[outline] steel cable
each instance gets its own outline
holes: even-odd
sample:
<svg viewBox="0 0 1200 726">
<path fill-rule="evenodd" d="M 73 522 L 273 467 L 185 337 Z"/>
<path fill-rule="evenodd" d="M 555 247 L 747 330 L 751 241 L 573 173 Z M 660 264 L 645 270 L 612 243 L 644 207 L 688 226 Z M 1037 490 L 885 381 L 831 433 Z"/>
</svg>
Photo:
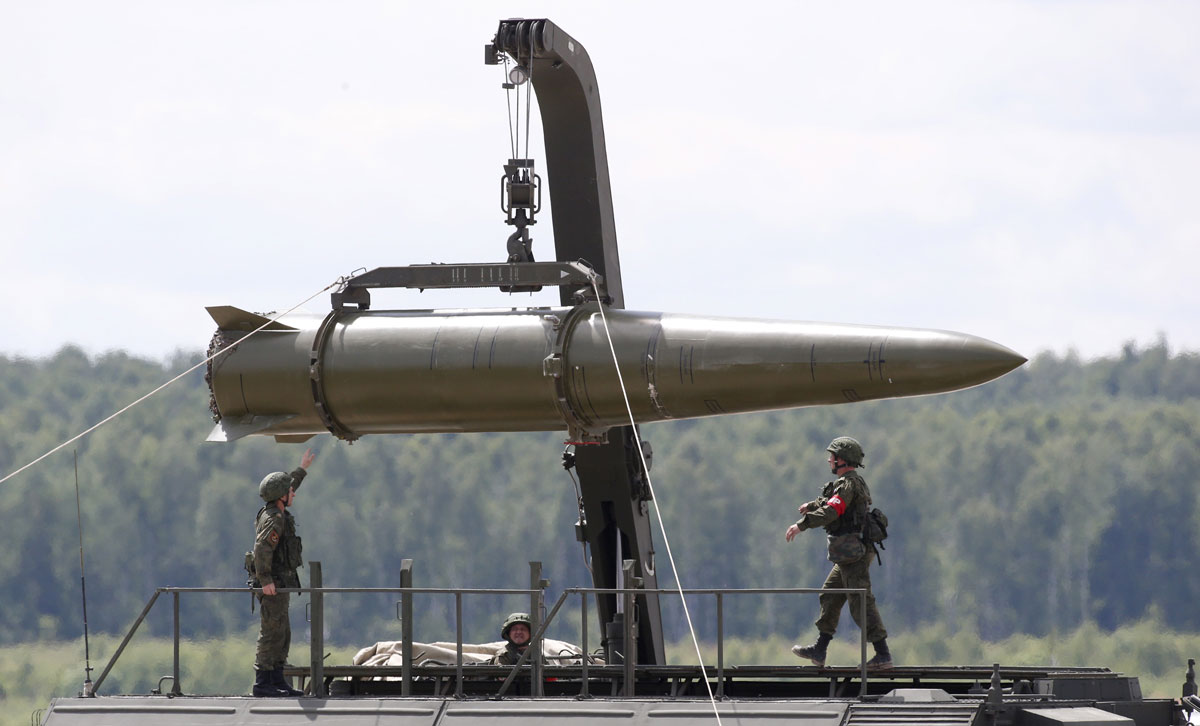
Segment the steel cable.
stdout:
<svg viewBox="0 0 1200 726">
<path fill-rule="evenodd" d="M 507 109 L 506 117 L 510 138 L 510 147 L 513 158 L 517 158 L 517 153 L 518 143 L 514 135 L 514 124 L 512 116 L 512 106 L 511 93 L 510 89 L 505 88 L 506 92 L 505 96 Z M 503 86 L 507 86 L 509 83 L 508 75 L 509 71 L 509 59 L 507 54 L 504 54 L 504 68 L 503 66 L 504 79 Z"/>
</svg>

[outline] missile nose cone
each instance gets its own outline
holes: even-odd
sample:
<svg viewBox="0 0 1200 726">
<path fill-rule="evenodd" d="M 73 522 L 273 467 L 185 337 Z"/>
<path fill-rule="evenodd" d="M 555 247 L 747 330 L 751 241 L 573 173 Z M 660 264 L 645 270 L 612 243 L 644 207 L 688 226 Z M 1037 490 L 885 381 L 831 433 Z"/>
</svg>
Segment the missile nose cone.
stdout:
<svg viewBox="0 0 1200 726">
<path fill-rule="evenodd" d="M 911 367 L 909 371 L 924 381 L 925 385 L 940 391 L 956 390 L 981 384 L 999 377 L 1015 369 L 1026 362 L 1026 358 L 1007 347 L 990 340 L 973 335 L 943 331 L 929 331 L 931 339 L 922 340 L 918 337 L 905 342 L 914 346 L 914 350 L 905 351 L 910 354 L 897 356 Z"/>
<path fill-rule="evenodd" d="M 965 346 L 975 359 L 974 364 L 978 366 L 980 373 L 987 375 L 987 380 L 999 377 L 1023 365 L 1028 359 L 1009 348 L 993 341 L 975 336 L 969 336 L 973 339 Z"/>
</svg>

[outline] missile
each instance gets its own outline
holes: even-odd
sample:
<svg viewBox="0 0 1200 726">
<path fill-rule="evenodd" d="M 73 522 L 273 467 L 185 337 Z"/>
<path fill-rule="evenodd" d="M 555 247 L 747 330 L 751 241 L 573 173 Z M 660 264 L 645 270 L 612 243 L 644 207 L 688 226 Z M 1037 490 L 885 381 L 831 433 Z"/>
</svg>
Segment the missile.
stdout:
<svg viewBox="0 0 1200 726">
<path fill-rule="evenodd" d="M 1027 361 L 1009 348 L 976 336 L 939 330 L 757 319 L 737 319 L 601 308 L 593 302 L 570 308 L 439 311 L 339 310 L 324 316 L 302 313 L 284 316 L 248 339 L 247 334 L 270 319 L 233 307 L 207 308 L 218 325 L 209 354 L 220 353 L 209 364 L 210 405 L 216 425 L 207 440 L 229 442 L 253 433 L 295 443 L 325 432 L 350 442 L 366 434 L 566 430 L 572 443 L 602 442 L 608 428 L 629 424 L 629 410 L 639 423 L 923 395 L 962 389 L 993 380 Z"/>
</svg>

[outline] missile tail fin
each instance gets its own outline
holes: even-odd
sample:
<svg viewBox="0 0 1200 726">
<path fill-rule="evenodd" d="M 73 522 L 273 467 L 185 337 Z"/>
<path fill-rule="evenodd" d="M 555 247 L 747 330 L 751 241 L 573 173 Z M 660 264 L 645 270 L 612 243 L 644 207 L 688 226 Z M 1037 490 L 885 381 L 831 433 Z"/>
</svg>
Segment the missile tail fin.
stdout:
<svg viewBox="0 0 1200 726">
<path fill-rule="evenodd" d="M 274 438 L 277 443 L 303 443 L 314 437 L 316 434 L 290 434 L 288 435 L 275 435 Z"/>
<path fill-rule="evenodd" d="M 231 442 L 249 435 L 254 434 L 294 418 L 296 414 L 284 414 L 286 415 L 262 416 L 249 415 L 234 419 L 223 419 L 217 423 L 207 438 L 207 442 Z M 294 437 L 287 437 L 290 442 Z"/>
<path fill-rule="evenodd" d="M 232 306 L 211 306 L 205 308 L 221 330 L 233 330 L 250 331 L 269 323 L 264 329 L 275 331 L 290 331 L 298 329 L 278 321 L 270 322 L 270 318 Z"/>
</svg>

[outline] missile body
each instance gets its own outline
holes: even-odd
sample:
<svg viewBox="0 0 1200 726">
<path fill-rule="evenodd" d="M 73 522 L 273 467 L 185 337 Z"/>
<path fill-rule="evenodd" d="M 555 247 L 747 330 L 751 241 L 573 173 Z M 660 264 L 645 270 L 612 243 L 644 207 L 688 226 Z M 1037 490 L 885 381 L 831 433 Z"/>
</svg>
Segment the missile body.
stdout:
<svg viewBox="0 0 1200 726">
<path fill-rule="evenodd" d="M 974 336 L 945 331 L 754 319 L 735 319 L 606 309 L 607 329 L 599 307 L 593 303 L 572 308 L 489 311 L 343 311 L 324 316 L 289 315 L 245 341 L 241 338 L 268 319 L 233 308 L 209 308 L 219 327 L 211 352 L 226 350 L 211 363 L 208 377 L 216 426 L 208 440 L 228 441 L 250 434 L 273 435 L 283 441 L 299 441 L 326 431 L 346 440 L 379 433 L 567 430 L 571 442 L 599 441 L 610 427 L 628 424 L 628 414 L 609 343 L 610 334 L 632 413 L 637 423 L 938 393 L 970 387 L 994 379 L 1024 363 L 1026 359 L 1002 345 Z"/>
</svg>

